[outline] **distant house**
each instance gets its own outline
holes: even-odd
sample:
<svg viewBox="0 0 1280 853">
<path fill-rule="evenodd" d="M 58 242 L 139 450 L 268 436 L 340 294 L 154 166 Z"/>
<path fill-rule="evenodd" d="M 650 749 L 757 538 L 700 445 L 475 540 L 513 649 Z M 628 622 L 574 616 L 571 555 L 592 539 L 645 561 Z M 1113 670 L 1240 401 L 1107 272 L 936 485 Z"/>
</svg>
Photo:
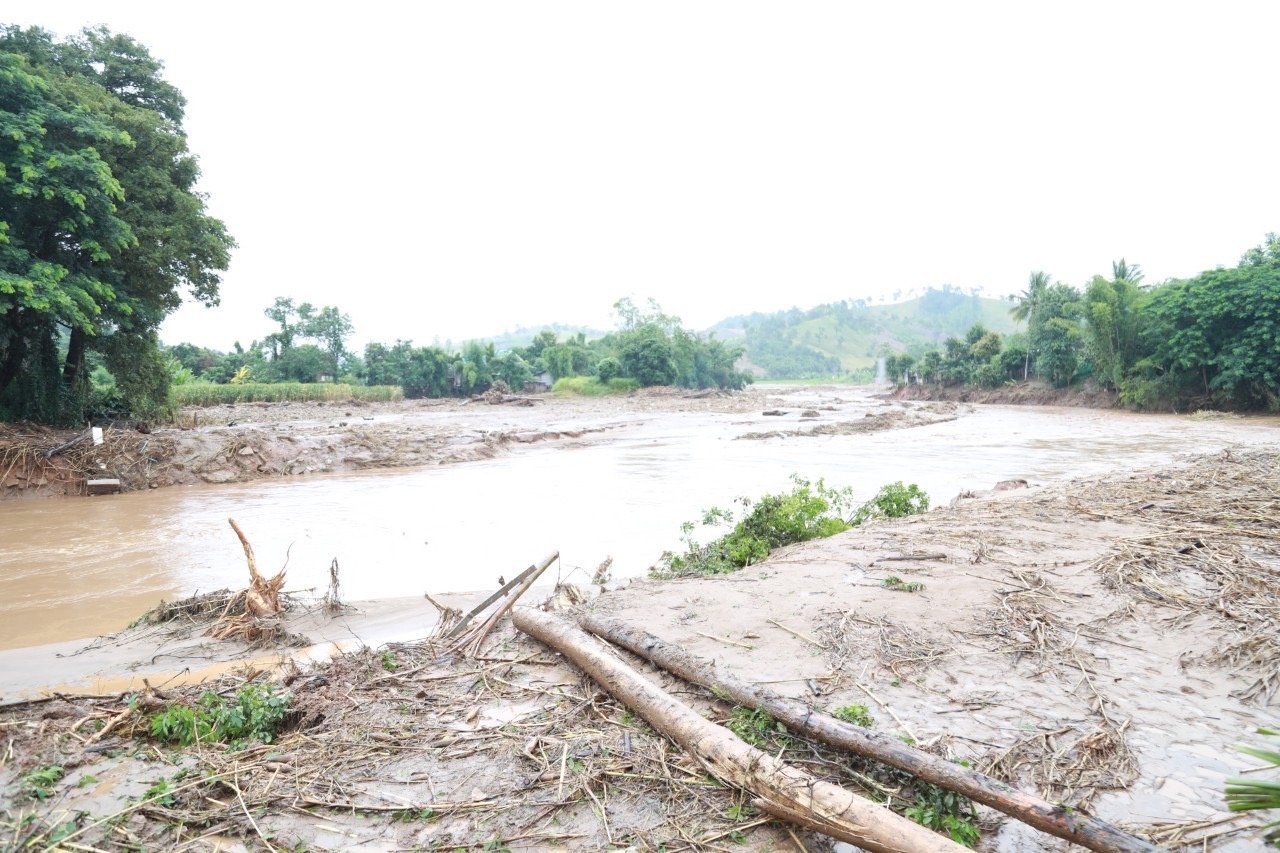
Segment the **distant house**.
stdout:
<svg viewBox="0 0 1280 853">
<path fill-rule="evenodd" d="M 532 378 L 525 383 L 523 389 L 525 393 L 541 393 L 549 391 L 552 385 L 552 378 L 549 373 L 545 372 L 540 375 Z"/>
</svg>

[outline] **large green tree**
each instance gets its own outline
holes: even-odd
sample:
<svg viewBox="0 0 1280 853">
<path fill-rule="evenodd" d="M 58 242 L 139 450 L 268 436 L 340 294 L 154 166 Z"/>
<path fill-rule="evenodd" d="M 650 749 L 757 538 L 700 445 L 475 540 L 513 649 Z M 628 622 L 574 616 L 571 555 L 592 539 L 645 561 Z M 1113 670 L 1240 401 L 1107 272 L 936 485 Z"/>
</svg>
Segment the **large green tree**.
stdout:
<svg viewBox="0 0 1280 853">
<path fill-rule="evenodd" d="M 140 412 L 163 404 L 167 390 L 156 333 L 162 319 L 180 305 L 184 291 L 205 304 L 217 304 L 219 272 L 227 267 L 233 242 L 220 221 L 206 214 L 204 198 L 195 188 L 199 172 L 182 127 L 184 98 L 162 75 L 162 64 L 134 39 L 97 28 L 60 42 L 43 29 L 0 28 L 0 409 L 12 416 L 73 422 L 82 419 L 87 399 L 86 356 L 96 350 L 122 384 L 127 404 Z"/>
</svg>

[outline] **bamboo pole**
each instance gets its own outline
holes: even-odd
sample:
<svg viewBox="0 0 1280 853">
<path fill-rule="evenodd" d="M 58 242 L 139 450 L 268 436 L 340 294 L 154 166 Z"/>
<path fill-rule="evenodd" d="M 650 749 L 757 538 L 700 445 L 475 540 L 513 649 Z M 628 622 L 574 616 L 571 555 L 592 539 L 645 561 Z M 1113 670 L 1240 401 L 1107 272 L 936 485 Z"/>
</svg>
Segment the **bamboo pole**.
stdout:
<svg viewBox="0 0 1280 853">
<path fill-rule="evenodd" d="M 752 793 L 775 808 L 768 810 L 874 853 L 959 853 L 964 847 L 854 793 L 818 779 L 751 746 L 726 729 L 707 720 L 622 662 L 605 644 L 560 617 L 523 606 L 512 611 L 515 627 L 558 651 L 655 728 L 697 757 L 715 777 Z"/>
<path fill-rule="evenodd" d="M 585 613 L 578 620 L 586 630 L 642 657 L 686 680 L 700 685 L 744 707 L 763 710 L 795 732 L 904 771 L 923 780 L 958 793 L 1011 816 L 1039 830 L 1101 853 L 1151 853 L 1159 848 L 1102 820 L 1014 789 L 1010 785 L 909 746 L 895 739 L 819 712 L 803 702 L 778 695 L 772 691 L 738 679 L 677 646 L 619 620 L 601 614 Z"/>
</svg>

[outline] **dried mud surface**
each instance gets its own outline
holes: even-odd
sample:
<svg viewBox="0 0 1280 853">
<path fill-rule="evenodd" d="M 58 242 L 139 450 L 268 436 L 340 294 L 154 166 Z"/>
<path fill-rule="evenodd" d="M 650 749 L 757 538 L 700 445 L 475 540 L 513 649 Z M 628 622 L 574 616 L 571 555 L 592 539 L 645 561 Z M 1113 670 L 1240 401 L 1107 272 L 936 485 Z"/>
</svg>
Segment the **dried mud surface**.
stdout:
<svg viewBox="0 0 1280 853">
<path fill-rule="evenodd" d="M 759 565 L 722 577 L 631 584 L 586 602 L 562 588 L 548 606 L 606 611 L 752 680 L 827 710 L 853 703 L 867 705 L 876 726 L 1058 802 L 1099 815 L 1172 850 L 1262 851 L 1259 816 L 1225 812 L 1222 780 L 1257 765 L 1231 748 L 1260 725 L 1276 726 L 1280 666 L 1280 462 L 1270 449 L 1226 452 L 1176 465 L 968 498 L 921 516 L 876 524 L 776 552 Z M 831 849 L 825 840 L 752 815 L 742 792 L 717 786 L 689 756 L 654 733 L 551 651 L 514 631 L 506 621 L 474 656 L 444 656 L 430 643 L 394 644 L 380 651 L 356 651 L 309 670 L 286 666 L 273 675 L 296 696 L 289 727 L 276 743 L 233 751 L 215 745 L 175 752 L 147 737 L 144 719 L 129 719 L 103 738 L 95 733 L 129 707 L 124 696 L 62 697 L 0 709 L 0 834 L 41 848 L 60 830 L 97 849 L 177 848 L 234 850 L 303 844 L 309 849 L 465 847 L 469 849 L 781 849 Z M 769 740 L 767 748 L 849 787 L 869 779 L 868 796 L 901 804 L 912 785 L 803 741 Z M 982 808 L 979 849 L 1009 851 L 1067 849 Z M 703 691 L 639 664 L 651 678 L 716 721 L 730 720 L 735 709 Z M 20 780 L 33 769 L 53 764 L 67 770 L 45 801 L 23 799 Z M 228 692 L 266 667 L 257 660 L 247 673 L 218 672 L 212 687 Z M 172 780 L 171 802 L 141 797 L 159 779 Z M 168 687 L 169 701 L 191 701 L 200 687 Z M 116 664 L 124 670 L 147 661 L 138 646 Z"/>
</svg>

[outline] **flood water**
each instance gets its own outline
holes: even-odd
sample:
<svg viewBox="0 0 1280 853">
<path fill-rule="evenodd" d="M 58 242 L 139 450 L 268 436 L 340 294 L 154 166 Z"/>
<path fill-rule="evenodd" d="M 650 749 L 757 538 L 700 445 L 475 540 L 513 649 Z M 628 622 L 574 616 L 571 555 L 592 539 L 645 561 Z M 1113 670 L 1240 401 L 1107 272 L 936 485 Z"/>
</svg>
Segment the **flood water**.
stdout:
<svg viewBox="0 0 1280 853">
<path fill-rule="evenodd" d="M 965 489 L 987 489 L 1001 479 L 1024 478 L 1036 483 L 1169 460 L 1178 454 L 1271 443 L 1280 439 L 1280 420 L 1272 418 L 1197 420 L 1185 417 L 1030 407 L 982 407 L 951 422 L 863 435 L 733 440 L 746 431 L 798 427 L 795 415 L 785 419 L 736 414 L 649 414 L 589 445 L 523 447 L 502 458 L 425 469 L 284 479 L 244 484 L 170 488 L 103 498 L 23 501 L 0 504 L 0 649 L 89 636 L 119 629 L 160 600 L 246 583 L 245 557 L 226 519 L 235 518 L 254 545 L 260 567 L 270 573 L 288 561 L 288 590 L 325 589 L 331 559 L 339 560 L 344 600 L 494 588 L 501 574 L 509 578 L 554 549 L 562 553 L 562 575 L 584 583 L 603 557 L 612 555 L 614 578 L 642 575 L 661 553 L 679 542 L 679 525 L 710 505 L 728 505 L 735 497 L 785 489 L 792 473 L 852 487 L 861 501 L 894 479 L 920 484 L 938 506 Z M 823 412 L 823 421 L 848 420 L 880 406 L 845 390 L 838 412 Z M 792 396 L 797 407 L 832 403 L 832 395 Z"/>
</svg>

